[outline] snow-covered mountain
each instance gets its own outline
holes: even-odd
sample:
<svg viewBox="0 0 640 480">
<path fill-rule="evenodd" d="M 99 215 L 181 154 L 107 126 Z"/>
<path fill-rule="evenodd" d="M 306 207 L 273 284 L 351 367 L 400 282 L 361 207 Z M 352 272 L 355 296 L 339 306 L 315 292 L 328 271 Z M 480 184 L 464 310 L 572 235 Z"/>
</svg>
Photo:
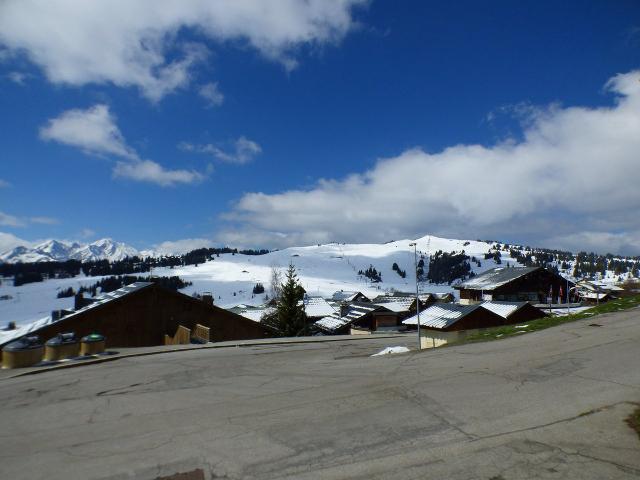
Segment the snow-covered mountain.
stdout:
<svg viewBox="0 0 640 480">
<path fill-rule="evenodd" d="M 63 261 L 71 259 L 83 261 L 91 261 L 103 259 L 114 260 L 121 260 L 128 256 L 138 255 L 140 253 L 136 249 L 126 244 L 120 242 L 116 242 L 108 238 L 106 238 L 87 244 L 76 242 L 71 243 L 63 241 L 53 240 L 48 240 L 32 247 L 19 246 L 0 254 L 0 262 L 7 262 L 11 263 L 24 262 Z"/>
</svg>

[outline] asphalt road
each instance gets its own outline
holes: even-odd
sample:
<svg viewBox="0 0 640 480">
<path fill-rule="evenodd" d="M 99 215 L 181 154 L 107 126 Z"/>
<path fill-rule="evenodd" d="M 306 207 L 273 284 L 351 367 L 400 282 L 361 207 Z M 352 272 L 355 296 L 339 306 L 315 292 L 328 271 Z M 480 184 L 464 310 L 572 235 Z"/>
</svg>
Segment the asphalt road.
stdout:
<svg viewBox="0 0 640 480">
<path fill-rule="evenodd" d="M 295 479 L 597 479 L 640 478 L 640 439 L 624 422 L 640 400 L 640 310 L 636 309 L 499 341 L 382 357 L 368 356 L 386 346 L 414 343 L 413 338 L 199 350 L 148 356 L 0 381 L 0 479 L 148 479 L 201 468 L 205 478 L 254 479 L 288 478 Z"/>
</svg>

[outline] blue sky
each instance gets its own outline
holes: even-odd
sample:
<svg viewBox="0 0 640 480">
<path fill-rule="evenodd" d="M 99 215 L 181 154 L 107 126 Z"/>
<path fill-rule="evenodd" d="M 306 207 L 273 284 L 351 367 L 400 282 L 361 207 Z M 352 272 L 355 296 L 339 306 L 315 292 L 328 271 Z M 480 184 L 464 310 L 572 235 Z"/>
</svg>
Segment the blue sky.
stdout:
<svg viewBox="0 0 640 480">
<path fill-rule="evenodd" d="M 0 5 L 0 226 L 4 246 L 51 237 L 88 241 L 107 236 L 143 249 L 164 242 L 167 249 L 207 244 L 273 247 L 331 241 L 376 242 L 427 234 L 500 240 L 575 249 L 611 250 L 640 255 L 640 199 L 637 182 L 640 112 L 640 6 L 636 1 L 492 2 L 275 1 L 266 8 L 264 2 L 102 2 L 9 0 Z"/>
</svg>

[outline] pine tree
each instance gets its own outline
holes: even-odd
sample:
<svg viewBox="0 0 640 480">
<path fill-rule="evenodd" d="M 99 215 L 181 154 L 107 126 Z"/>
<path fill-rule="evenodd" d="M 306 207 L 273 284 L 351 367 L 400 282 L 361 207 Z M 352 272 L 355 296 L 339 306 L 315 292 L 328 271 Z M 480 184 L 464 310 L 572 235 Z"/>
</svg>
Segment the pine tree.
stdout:
<svg viewBox="0 0 640 480">
<path fill-rule="evenodd" d="M 304 296 L 304 290 L 298 281 L 294 266 L 290 265 L 285 275 L 285 279 L 281 286 L 279 299 L 278 297 L 275 311 L 267 314 L 262 317 L 261 322 L 273 328 L 280 336 L 287 337 L 305 335 L 307 320 L 302 300 Z"/>
</svg>

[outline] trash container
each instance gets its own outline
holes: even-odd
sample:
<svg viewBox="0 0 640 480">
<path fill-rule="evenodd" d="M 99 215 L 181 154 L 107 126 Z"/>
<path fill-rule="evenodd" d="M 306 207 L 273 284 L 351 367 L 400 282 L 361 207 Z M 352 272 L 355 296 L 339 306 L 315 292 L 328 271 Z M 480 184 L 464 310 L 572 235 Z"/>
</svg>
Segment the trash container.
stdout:
<svg viewBox="0 0 640 480">
<path fill-rule="evenodd" d="M 86 336 L 81 339 L 81 346 L 80 355 L 93 355 L 98 354 L 104 352 L 105 348 L 105 336 L 95 333 Z"/>
<path fill-rule="evenodd" d="M 19 368 L 32 366 L 42 361 L 44 351 L 44 347 L 40 339 L 37 335 L 31 335 L 17 340 L 8 344 L 3 348 L 2 363 L 2 368 Z"/>
<path fill-rule="evenodd" d="M 76 357 L 79 355 L 80 345 L 73 331 L 68 333 L 61 333 L 48 340 L 45 345 L 45 360 L 50 361 L 55 361 L 72 357 Z"/>
</svg>

